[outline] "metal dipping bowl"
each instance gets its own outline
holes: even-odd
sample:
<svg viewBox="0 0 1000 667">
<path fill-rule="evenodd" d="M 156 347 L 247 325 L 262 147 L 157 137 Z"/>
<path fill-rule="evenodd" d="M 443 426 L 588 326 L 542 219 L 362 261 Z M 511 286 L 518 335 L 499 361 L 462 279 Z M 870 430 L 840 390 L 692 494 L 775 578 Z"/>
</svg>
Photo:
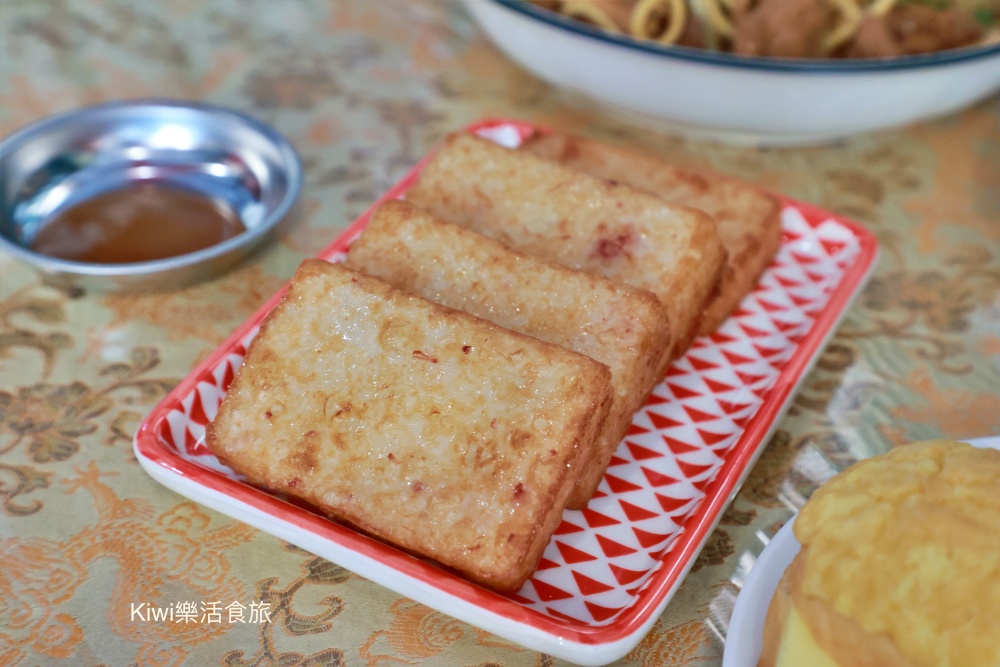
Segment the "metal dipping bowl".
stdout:
<svg viewBox="0 0 1000 667">
<path fill-rule="evenodd" d="M 301 165 L 296 153 L 287 140 L 270 127 L 241 113 L 207 104 L 164 100 L 144 100 L 107 103 L 53 116 L 19 130 L 0 142 L 0 249 L 36 267 L 50 283 L 117 292 L 169 289 L 217 276 L 258 246 L 289 212 L 301 189 Z M 208 248 L 174 257 L 134 263 L 105 264 L 63 260 L 35 252 L 29 248 L 36 234 L 54 215 L 85 200 L 136 183 L 152 183 L 194 191 L 230 209 L 241 218 L 246 231 Z"/>
</svg>

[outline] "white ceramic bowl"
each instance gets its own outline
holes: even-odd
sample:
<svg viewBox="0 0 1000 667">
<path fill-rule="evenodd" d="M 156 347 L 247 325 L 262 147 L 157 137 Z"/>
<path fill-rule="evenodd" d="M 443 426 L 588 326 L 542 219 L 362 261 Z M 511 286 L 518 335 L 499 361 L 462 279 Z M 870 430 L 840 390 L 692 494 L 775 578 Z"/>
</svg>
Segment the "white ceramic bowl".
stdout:
<svg viewBox="0 0 1000 667">
<path fill-rule="evenodd" d="M 468 0 L 465 7 L 489 37 L 509 57 L 549 83 L 584 96 L 586 100 L 608 106 L 649 127 L 744 144 L 788 145 L 824 143 L 864 132 L 903 125 L 957 111 L 1000 90 L 1000 44 L 880 60 L 793 60 L 741 56 L 683 47 L 669 47 L 615 35 L 538 8 L 522 0 Z"/>
</svg>

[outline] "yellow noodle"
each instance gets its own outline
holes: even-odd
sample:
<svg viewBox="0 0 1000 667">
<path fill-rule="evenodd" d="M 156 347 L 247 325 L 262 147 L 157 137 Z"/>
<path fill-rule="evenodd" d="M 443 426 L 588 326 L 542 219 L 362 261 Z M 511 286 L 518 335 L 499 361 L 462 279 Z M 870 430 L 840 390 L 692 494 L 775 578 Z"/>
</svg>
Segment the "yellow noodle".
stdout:
<svg viewBox="0 0 1000 667">
<path fill-rule="evenodd" d="M 853 0 L 828 0 L 843 16 L 842 21 L 829 33 L 822 39 L 822 47 L 825 52 L 829 52 L 846 43 L 857 33 L 862 17 L 862 12 Z"/>
<path fill-rule="evenodd" d="M 888 14 L 893 9 L 897 2 L 897 0 L 875 0 L 865 9 L 869 14 L 880 17 Z"/>
<path fill-rule="evenodd" d="M 721 0 L 700 0 L 700 4 L 708 21 L 708 25 L 712 31 L 725 37 L 732 38 L 735 33 L 734 25 L 724 11 L 721 5 Z"/>
<path fill-rule="evenodd" d="M 633 36 L 641 38 L 650 38 L 665 44 L 672 44 L 676 42 L 682 33 L 687 17 L 686 12 L 687 8 L 685 0 L 640 0 L 633 9 L 630 18 L 630 30 Z M 649 33 L 648 27 L 652 18 L 658 14 L 663 15 L 668 23 L 666 29 L 658 36 Z"/>
<path fill-rule="evenodd" d="M 571 18 L 591 23 L 601 28 L 612 32 L 619 33 L 623 32 L 622 28 L 611 18 L 607 12 L 596 3 L 591 0 L 566 0 L 563 4 L 561 10 L 563 14 Z"/>
</svg>

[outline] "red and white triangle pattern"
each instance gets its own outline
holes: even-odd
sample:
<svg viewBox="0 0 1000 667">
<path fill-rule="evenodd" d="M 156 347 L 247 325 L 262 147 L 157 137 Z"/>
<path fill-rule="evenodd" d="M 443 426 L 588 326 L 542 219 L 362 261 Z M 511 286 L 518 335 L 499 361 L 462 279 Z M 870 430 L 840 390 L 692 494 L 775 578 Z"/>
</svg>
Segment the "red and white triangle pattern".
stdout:
<svg viewBox="0 0 1000 667">
<path fill-rule="evenodd" d="M 541 567 L 514 599 L 543 613 L 596 625 L 610 624 L 630 603 L 655 571 L 669 559 L 675 540 L 712 490 L 712 482 L 730 450 L 769 395 L 779 375 L 826 304 L 830 294 L 860 249 L 854 234 L 832 219 L 810 224 L 799 210 L 789 206 L 783 213 L 784 242 L 778 256 L 757 287 L 714 335 L 697 340 L 687 355 L 672 366 L 644 409 L 635 416 L 629 435 L 621 442 L 595 497 L 584 511 L 569 511 L 545 553 Z"/>
<path fill-rule="evenodd" d="M 160 442 L 183 459 L 238 480 L 244 479 L 219 461 L 205 446 L 205 428 L 210 421 L 214 419 L 226 391 L 243 361 L 248 346 L 259 330 L 259 326 L 253 326 L 239 342 L 234 345 L 216 366 L 197 381 L 195 388 L 182 399 L 179 406 L 167 412 L 158 434 Z"/>
<path fill-rule="evenodd" d="M 653 392 L 647 405 L 636 414 L 627 437 L 621 442 L 593 499 L 584 511 L 567 511 L 533 578 L 517 593 L 509 596 L 513 601 L 552 617 L 598 626 L 612 623 L 646 585 L 653 573 L 670 561 L 675 541 L 711 493 L 716 473 L 754 415 L 769 398 L 777 378 L 829 300 L 829 296 L 859 251 L 859 242 L 850 229 L 833 219 L 808 220 L 808 214 L 789 204 L 783 212 L 784 241 L 777 257 L 756 288 L 714 335 L 696 341 L 686 356 L 672 365 L 663 381 Z M 211 420 L 258 327 L 253 327 L 195 387 L 167 415 L 158 433 L 161 444 L 179 456 L 218 473 L 240 479 L 208 452 L 203 443 L 205 425 Z"/>
</svg>

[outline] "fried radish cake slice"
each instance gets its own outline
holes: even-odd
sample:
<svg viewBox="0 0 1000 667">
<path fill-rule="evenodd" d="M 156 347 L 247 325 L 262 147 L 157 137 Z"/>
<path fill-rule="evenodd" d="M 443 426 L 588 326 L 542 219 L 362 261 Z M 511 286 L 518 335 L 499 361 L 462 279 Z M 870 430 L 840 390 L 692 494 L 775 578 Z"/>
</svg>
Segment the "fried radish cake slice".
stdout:
<svg viewBox="0 0 1000 667">
<path fill-rule="evenodd" d="M 563 134 L 553 133 L 528 139 L 520 148 L 530 153 L 601 178 L 614 180 L 658 196 L 669 202 L 702 210 L 713 218 L 727 257 L 725 270 L 718 296 L 710 303 L 702 321 L 699 333 L 706 336 L 716 330 L 735 309 L 744 296 L 752 290 L 763 271 L 769 266 L 781 244 L 781 204 L 777 198 L 755 186 L 724 175 L 684 169 L 645 152 L 609 145 L 594 140 Z"/>
<path fill-rule="evenodd" d="M 670 204 L 660 198 L 607 179 L 601 179 L 518 150 L 508 149 L 469 133 L 452 134 L 422 169 L 415 185 L 406 192 L 407 200 L 439 217 L 494 238 L 510 246 L 572 268 L 591 272 L 653 292 L 666 307 L 672 327 L 672 359 L 683 354 L 699 330 L 703 311 L 720 286 L 725 261 L 724 252 L 711 217 L 700 211 Z"/>
<path fill-rule="evenodd" d="M 433 301 L 485 318 L 499 325 L 584 354 L 609 366 L 612 376 L 613 398 L 608 417 L 591 453 L 586 457 L 568 503 L 569 508 L 584 508 L 598 486 L 619 442 L 628 431 L 634 412 L 641 408 L 659 377 L 657 373 L 669 342 L 669 324 L 665 309 L 651 293 L 522 253 L 470 230 L 442 221 L 404 201 L 388 201 L 376 210 L 361 236 L 351 245 L 345 264 Z"/>
<path fill-rule="evenodd" d="M 517 590 L 533 572 L 559 520 L 579 469 L 580 457 L 600 431 L 611 401 L 609 369 L 592 359 L 396 289 L 380 280 L 319 259 L 303 261 L 280 304 L 266 317 L 207 432 L 207 446 L 223 462 L 254 483 L 296 497 L 375 536 L 457 570 L 475 582 L 500 590 Z"/>
</svg>

